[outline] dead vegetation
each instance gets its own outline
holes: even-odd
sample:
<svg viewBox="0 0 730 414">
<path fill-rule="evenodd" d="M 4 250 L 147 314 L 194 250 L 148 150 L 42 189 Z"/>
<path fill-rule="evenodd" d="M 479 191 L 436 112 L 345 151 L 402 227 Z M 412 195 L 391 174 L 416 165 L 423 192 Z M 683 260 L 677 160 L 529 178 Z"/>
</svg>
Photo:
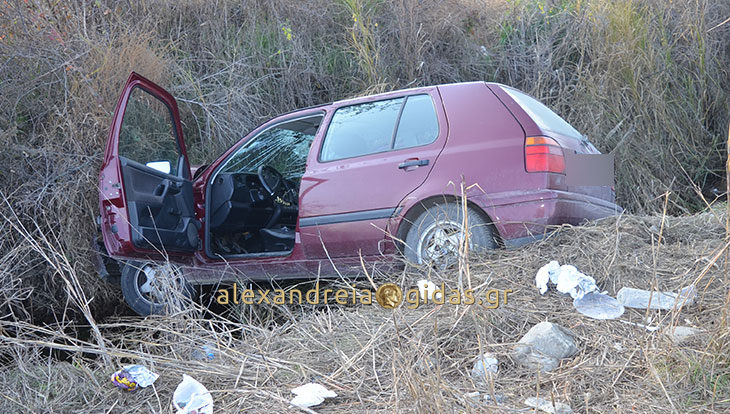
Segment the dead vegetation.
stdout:
<svg viewBox="0 0 730 414">
<path fill-rule="evenodd" d="M 292 388 L 309 379 L 326 384 L 341 394 L 317 411 L 501 412 L 503 408 L 475 402 L 464 394 L 475 391 L 505 394 L 511 407 L 521 408 L 525 397 L 538 395 L 569 403 L 576 412 L 706 412 L 730 410 L 728 324 L 729 295 L 726 258 L 711 262 L 725 242 L 725 215 L 717 209 L 687 216 L 625 216 L 578 228 L 566 228 L 538 245 L 472 259 L 468 275 L 473 286 L 515 290 L 508 303 L 493 311 L 477 306 L 435 306 L 387 311 L 375 305 L 238 309 L 236 322 L 191 308 L 168 317 L 130 318 L 117 292 L 101 284 L 94 270 L 90 244 L 96 230 L 98 168 L 117 94 L 131 69 L 170 89 L 180 102 L 188 146 L 197 163 L 208 162 L 262 120 L 288 110 L 365 93 L 422 85 L 471 80 L 496 81 L 516 86 L 545 101 L 591 139 L 603 152 L 616 151 L 618 201 L 636 215 L 668 210 L 677 215 L 699 210 L 722 193 L 730 83 L 727 67 L 730 5 L 722 1 L 672 2 L 656 1 L 395 1 L 219 2 L 155 0 L 150 2 L 4 1 L 0 7 L 0 358 L 0 406 L 6 411 L 70 412 L 165 411 L 182 372 L 190 373 L 210 388 L 220 411 L 285 412 Z M 706 336 L 678 347 L 662 334 L 615 321 L 593 321 L 576 314 L 569 299 L 550 293 L 541 298 L 532 286 L 535 271 L 550 259 L 575 265 L 613 295 L 623 286 L 673 290 L 699 279 L 700 303 L 677 314 L 629 310 L 621 319 L 639 323 L 697 326 L 706 330 Z M 515 366 L 508 356 L 510 347 L 535 323 L 545 320 L 561 323 L 578 334 L 581 352 L 553 374 L 538 377 Z M 152 390 L 123 395 L 108 383 L 111 372 L 124 362 L 144 363 L 163 375 Z M 471 383 L 468 373 L 476 357 L 487 350 L 499 356 L 501 374 L 486 389 Z M 189 360 L 192 347 L 208 342 L 217 344 L 221 355 L 209 363 Z M 376 282 L 392 281 L 411 287 L 420 275 L 375 273 Z M 435 282 L 454 283 L 454 272 L 428 276 Z"/>
<path fill-rule="evenodd" d="M 137 412 L 165 412 L 182 373 L 190 374 L 208 387 L 220 412 L 287 412 L 291 389 L 308 381 L 320 382 L 340 395 L 316 408 L 317 412 L 503 412 L 524 408 L 523 399 L 537 395 L 569 404 L 576 412 L 718 412 L 730 409 L 730 379 L 727 296 L 730 291 L 724 259 L 714 260 L 724 244 L 724 213 L 717 209 L 690 217 L 626 216 L 606 219 L 580 227 L 564 227 L 543 242 L 513 251 L 499 251 L 471 260 L 466 279 L 481 297 L 489 289 L 513 289 L 507 302 L 498 307 L 425 304 L 414 310 L 405 305 L 393 311 L 374 306 L 311 305 L 276 307 L 238 305 L 239 320 L 207 315 L 200 308 L 184 310 L 172 315 L 145 318 L 108 318 L 98 325 L 105 346 L 62 333 L 59 326 L 41 327 L 19 322 L 2 324 L 17 335 L 2 337 L 3 347 L 11 351 L 16 361 L 0 374 L 2 403 L 6 411 L 33 410 L 60 412 L 123 410 Z M 584 317 L 574 310 L 571 300 L 552 291 L 541 297 L 534 286 L 535 271 L 550 259 L 572 264 L 596 279 L 600 288 L 613 295 L 623 286 L 674 291 L 695 282 L 701 292 L 697 303 L 678 312 L 629 310 L 618 320 L 600 321 Z M 538 374 L 517 366 L 510 357 L 512 347 L 536 322 L 549 321 L 561 324 L 577 335 L 580 352 L 550 374 Z M 130 394 L 115 390 L 107 380 L 113 369 L 125 363 L 143 363 L 162 375 L 153 388 Z M 488 385 L 476 385 L 468 374 L 478 354 L 494 352 L 500 361 L 500 372 Z M 422 275 L 408 271 L 398 276 L 374 273 L 375 283 L 393 282 L 410 289 Z M 685 343 L 675 344 L 665 332 L 678 325 L 700 328 L 704 332 Z M 191 359 L 192 352 L 203 344 L 216 344 L 216 359 L 206 362 Z M 428 278 L 454 289 L 456 268 Z M 484 394 L 505 395 L 507 402 L 499 406 L 483 401 Z M 68 351 L 69 362 L 60 362 L 48 355 L 49 349 Z M 656 333 L 625 322 L 661 327 Z M 360 290 L 370 288 L 368 280 L 354 282 Z M 103 363 L 99 355 L 107 355 L 113 363 Z M 480 390 L 482 400 L 467 395 Z M 348 282 L 339 281 L 332 287 L 347 287 Z"/>
</svg>

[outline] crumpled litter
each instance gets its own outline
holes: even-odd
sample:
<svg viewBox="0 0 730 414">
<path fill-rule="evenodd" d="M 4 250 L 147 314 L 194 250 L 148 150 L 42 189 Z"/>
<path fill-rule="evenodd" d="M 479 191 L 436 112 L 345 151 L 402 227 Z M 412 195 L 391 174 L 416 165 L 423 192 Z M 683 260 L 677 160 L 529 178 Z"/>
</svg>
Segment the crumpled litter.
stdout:
<svg viewBox="0 0 730 414">
<path fill-rule="evenodd" d="M 313 383 L 308 383 L 291 390 L 296 396 L 291 400 L 290 404 L 294 406 L 303 407 L 307 408 L 321 404 L 325 398 L 333 398 L 338 397 L 336 393 L 319 384 Z"/>
<path fill-rule="evenodd" d="M 215 345 L 211 344 L 205 344 L 195 349 L 191 353 L 191 358 L 195 360 L 201 360 L 205 361 L 205 360 L 209 361 L 215 359 L 217 350 Z"/>
<path fill-rule="evenodd" d="M 173 394 L 173 405 L 176 410 L 176 414 L 213 414 L 213 400 L 209 391 L 200 383 L 188 375 L 183 374 L 183 380 L 177 387 Z"/>
<path fill-rule="evenodd" d="M 696 297 L 696 292 L 695 285 L 692 284 L 681 289 L 678 293 L 670 292 L 653 292 L 645 290 L 625 287 L 621 288 L 617 295 L 617 299 L 626 307 L 641 309 L 653 309 L 670 310 L 683 306 L 691 305 L 694 301 Z"/>
<path fill-rule="evenodd" d="M 552 261 L 539 269 L 536 275 L 535 281 L 541 295 L 548 291 L 548 282 L 554 285 L 559 292 L 568 294 L 574 299 L 580 299 L 588 293 L 598 291 L 595 279 L 578 271 L 576 267 L 571 265 L 559 265 L 558 261 Z"/>
<path fill-rule="evenodd" d="M 547 292 L 549 284 L 555 285 L 556 290 L 562 293 L 570 295 L 573 299 L 573 305 L 578 312 L 589 317 L 600 320 L 615 319 L 622 315 L 625 310 L 623 305 L 613 297 L 609 296 L 605 292 L 601 293 L 596 284 L 595 279 L 580 272 L 574 265 L 560 265 L 558 261 L 553 260 L 539 269 L 535 278 L 536 285 L 539 289 L 541 296 Z"/>
<path fill-rule="evenodd" d="M 142 365 L 128 365 L 111 375 L 111 382 L 116 386 L 126 391 L 134 391 L 139 387 L 144 388 L 153 384 L 158 379 L 159 375 L 151 371 Z"/>
<path fill-rule="evenodd" d="M 417 285 L 419 290 L 419 295 L 421 300 L 440 300 L 442 296 L 441 292 L 437 293 L 434 298 L 434 293 L 437 288 L 437 286 L 432 282 L 424 279 L 417 281 Z"/>
</svg>

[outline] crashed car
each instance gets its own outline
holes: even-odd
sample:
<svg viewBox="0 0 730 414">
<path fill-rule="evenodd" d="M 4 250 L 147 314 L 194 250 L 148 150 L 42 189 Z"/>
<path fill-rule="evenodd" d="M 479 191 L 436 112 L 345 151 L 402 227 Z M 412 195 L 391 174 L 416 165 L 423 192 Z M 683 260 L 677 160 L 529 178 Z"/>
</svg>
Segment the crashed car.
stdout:
<svg viewBox="0 0 730 414">
<path fill-rule="evenodd" d="M 114 114 L 99 179 L 100 225 L 106 255 L 121 262 L 121 282 L 126 302 L 140 315 L 161 311 L 160 297 L 155 295 L 153 281 L 172 267 L 185 284 L 215 283 L 220 281 L 301 278 L 339 274 L 348 269 L 362 269 L 362 263 L 406 262 L 443 268 L 453 264 L 465 239 L 471 251 L 521 245 L 543 236 L 548 226 L 600 218 L 620 212 L 611 185 L 570 185 L 569 154 L 601 154 L 588 140 L 550 109 L 521 91 L 496 83 L 470 82 L 409 89 L 329 103 L 284 114 L 263 123 L 206 166 L 191 171 L 176 101 L 167 91 L 133 72 L 123 89 Z"/>
</svg>

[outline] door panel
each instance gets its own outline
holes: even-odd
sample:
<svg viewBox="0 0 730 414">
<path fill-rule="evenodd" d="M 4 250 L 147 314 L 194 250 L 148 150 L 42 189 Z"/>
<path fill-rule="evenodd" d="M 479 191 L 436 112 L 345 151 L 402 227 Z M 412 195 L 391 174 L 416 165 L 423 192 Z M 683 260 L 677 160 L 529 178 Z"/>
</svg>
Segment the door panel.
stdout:
<svg viewBox="0 0 730 414">
<path fill-rule="evenodd" d="M 156 248 L 173 251 L 194 251 L 197 247 L 198 224 L 193 209 L 192 183 L 188 180 L 162 173 L 145 165 L 120 157 L 130 224 L 132 228 L 132 243 L 139 248 L 151 249 Z"/>
<path fill-rule="evenodd" d="M 201 223 L 195 217 L 191 176 L 175 99 L 166 91 L 138 74 L 132 72 L 121 94 L 113 118 L 99 180 L 101 227 L 107 252 L 113 257 L 162 259 L 190 256 L 199 246 L 198 231 Z"/>
<path fill-rule="evenodd" d="M 354 150 L 339 143 L 335 145 L 327 142 L 331 135 L 329 128 L 323 139 L 322 153 L 318 155 L 313 149 L 302 183 L 300 194 L 300 228 L 303 246 L 308 258 L 339 257 L 380 254 L 385 240 L 389 215 L 379 213 L 394 211 L 406 195 L 420 186 L 428 176 L 446 142 L 447 125 L 440 97 L 436 88 L 428 88 L 411 94 L 398 114 L 387 149 L 380 152 L 348 158 L 325 161 L 320 160 L 323 153 L 325 160 L 337 158 L 336 154 L 362 153 L 367 148 L 381 148 L 383 139 L 380 135 L 387 129 L 369 122 L 358 128 L 350 128 L 353 132 L 346 137 L 355 141 Z M 424 97 L 431 97 L 433 121 L 423 120 L 424 128 L 414 128 L 414 111 L 424 107 Z M 365 111 L 353 110 L 354 117 L 374 107 L 370 101 L 364 101 L 362 105 Z M 400 127 L 407 124 L 409 130 L 419 136 L 400 138 L 405 133 Z M 422 136 L 431 124 L 433 136 Z M 384 115 L 382 119 L 391 120 L 390 113 L 379 109 Z M 403 95 L 393 96 L 389 100 L 403 99 Z M 359 103 L 344 108 L 358 108 Z M 409 102 L 413 102 L 413 110 L 409 110 Z M 331 128 L 336 121 L 329 120 Z M 340 125 L 339 131 L 348 130 Z M 360 143 L 372 139 L 373 143 Z"/>
</svg>

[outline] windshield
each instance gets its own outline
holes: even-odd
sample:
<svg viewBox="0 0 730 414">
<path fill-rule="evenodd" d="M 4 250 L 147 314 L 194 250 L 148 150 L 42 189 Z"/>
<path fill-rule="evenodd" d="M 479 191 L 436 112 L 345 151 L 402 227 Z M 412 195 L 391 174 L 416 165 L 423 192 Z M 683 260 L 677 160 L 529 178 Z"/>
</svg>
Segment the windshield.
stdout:
<svg viewBox="0 0 730 414">
<path fill-rule="evenodd" d="M 276 169 L 287 179 L 300 178 L 304 173 L 309 150 L 323 116 L 318 115 L 313 117 L 304 118 L 276 125 L 263 131 L 246 143 L 227 160 L 222 168 L 220 173 L 247 173 L 256 174 L 260 166 L 268 165 Z"/>
</svg>

